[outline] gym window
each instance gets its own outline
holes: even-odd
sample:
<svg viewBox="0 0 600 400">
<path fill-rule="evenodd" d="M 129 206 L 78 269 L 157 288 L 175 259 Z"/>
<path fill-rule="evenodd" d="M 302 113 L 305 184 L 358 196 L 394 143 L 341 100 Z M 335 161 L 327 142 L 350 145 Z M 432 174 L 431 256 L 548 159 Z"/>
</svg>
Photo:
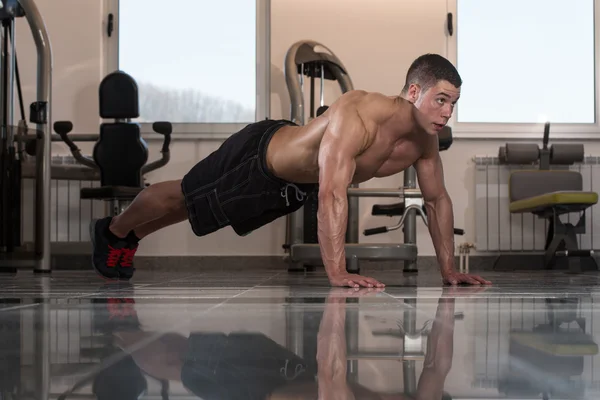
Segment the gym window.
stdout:
<svg viewBox="0 0 600 400">
<path fill-rule="evenodd" d="M 139 84 L 140 118 L 136 120 L 142 124 L 142 133 L 152 133 L 151 122 L 165 120 L 173 123 L 174 136 L 220 138 L 228 136 L 249 123 L 265 119 L 269 114 L 269 78 L 270 50 L 268 46 L 269 30 L 269 0 L 175 0 L 167 2 L 160 0 L 107 0 L 104 25 L 106 73 L 119 69 L 131 75 Z"/>
<path fill-rule="evenodd" d="M 454 134 L 459 137 L 496 138 L 524 137 L 542 139 L 544 122 L 550 121 L 552 138 L 574 138 L 597 137 L 600 133 L 598 94 L 600 86 L 596 80 L 598 45 L 598 11 L 594 0 L 506 0 L 498 2 L 475 0 L 448 0 L 448 12 L 453 24 L 447 26 L 448 57 L 457 67 L 463 79 L 461 98 L 456 106 L 452 123 Z"/>
</svg>

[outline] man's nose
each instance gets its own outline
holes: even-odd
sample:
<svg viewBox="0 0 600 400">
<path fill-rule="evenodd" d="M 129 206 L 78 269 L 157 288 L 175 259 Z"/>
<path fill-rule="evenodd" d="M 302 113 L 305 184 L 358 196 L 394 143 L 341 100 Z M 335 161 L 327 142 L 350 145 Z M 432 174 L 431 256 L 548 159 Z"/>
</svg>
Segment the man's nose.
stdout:
<svg viewBox="0 0 600 400">
<path fill-rule="evenodd" d="M 451 119 L 450 118 L 452 114 L 453 110 L 452 106 L 446 106 L 448 107 L 443 107 L 442 112 L 442 117 L 449 119 Z"/>
</svg>

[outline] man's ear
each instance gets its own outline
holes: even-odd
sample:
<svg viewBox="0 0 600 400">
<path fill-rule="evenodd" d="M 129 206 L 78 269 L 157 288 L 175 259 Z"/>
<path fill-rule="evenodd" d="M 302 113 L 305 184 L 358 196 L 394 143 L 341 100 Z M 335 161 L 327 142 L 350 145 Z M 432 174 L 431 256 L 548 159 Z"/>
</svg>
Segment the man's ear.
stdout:
<svg viewBox="0 0 600 400">
<path fill-rule="evenodd" d="M 407 99 L 410 103 L 415 104 L 419 97 L 421 92 L 421 87 L 417 84 L 412 83 L 414 84 L 410 84 L 410 85 L 407 92 Z"/>
</svg>

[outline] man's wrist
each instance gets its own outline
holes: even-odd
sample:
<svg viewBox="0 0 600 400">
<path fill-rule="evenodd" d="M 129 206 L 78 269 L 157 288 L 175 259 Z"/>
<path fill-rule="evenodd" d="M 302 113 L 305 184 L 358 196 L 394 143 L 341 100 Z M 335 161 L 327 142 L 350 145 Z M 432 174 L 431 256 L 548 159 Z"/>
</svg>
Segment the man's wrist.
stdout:
<svg viewBox="0 0 600 400">
<path fill-rule="evenodd" d="M 328 270 L 326 268 L 326 272 L 329 278 L 335 277 L 343 274 L 347 272 L 346 271 L 345 268 L 341 268 L 337 267 L 336 268 L 332 268 Z"/>
<path fill-rule="evenodd" d="M 444 274 L 451 273 L 456 271 L 455 267 L 453 263 L 445 263 L 440 266 L 440 270 L 442 274 Z"/>
</svg>

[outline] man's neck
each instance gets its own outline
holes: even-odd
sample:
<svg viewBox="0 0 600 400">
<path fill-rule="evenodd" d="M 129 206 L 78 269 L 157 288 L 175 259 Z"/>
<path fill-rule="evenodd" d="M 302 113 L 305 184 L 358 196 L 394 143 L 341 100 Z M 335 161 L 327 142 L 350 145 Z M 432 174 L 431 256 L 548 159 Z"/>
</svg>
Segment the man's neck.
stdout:
<svg viewBox="0 0 600 400">
<path fill-rule="evenodd" d="M 399 137 L 405 137 L 408 135 L 417 134 L 421 133 L 421 129 L 418 126 L 416 119 L 415 112 L 417 111 L 414 105 L 407 99 L 401 95 L 394 98 L 394 103 L 396 110 L 392 116 L 386 122 L 386 128 L 393 132 L 393 135 Z"/>
</svg>

